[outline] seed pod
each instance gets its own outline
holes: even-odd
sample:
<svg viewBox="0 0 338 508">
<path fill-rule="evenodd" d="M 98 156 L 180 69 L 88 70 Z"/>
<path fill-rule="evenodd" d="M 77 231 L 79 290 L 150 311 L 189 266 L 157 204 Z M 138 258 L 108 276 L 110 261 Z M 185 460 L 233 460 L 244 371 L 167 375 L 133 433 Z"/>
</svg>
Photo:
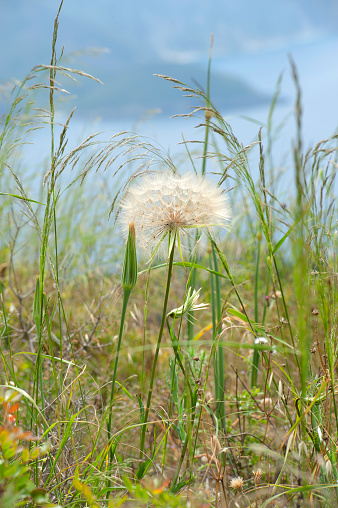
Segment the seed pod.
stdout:
<svg viewBox="0 0 338 508">
<path fill-rule="evenodd" d="M 126 246 L 124 262 L 122 271 L 121 282 L 123 290 L 131 291 L 136 284 L 137 280 L 137 265 L 136 242 L 136 236 L 134 222 L 129 223 L 129 232 Z"/>
</svg>

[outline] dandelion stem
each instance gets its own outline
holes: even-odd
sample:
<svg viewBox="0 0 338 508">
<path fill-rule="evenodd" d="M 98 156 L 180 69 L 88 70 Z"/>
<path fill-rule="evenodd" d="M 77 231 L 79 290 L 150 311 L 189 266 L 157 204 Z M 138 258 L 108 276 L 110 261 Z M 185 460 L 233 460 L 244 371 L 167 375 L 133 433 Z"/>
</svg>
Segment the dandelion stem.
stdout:
<svg viewBox="0 0 338 508">
<path fill-rule="evenodd" d="M 152 369 L 149 388 L 146 408 L 142 422 L 143 426 L 142 427 L 140 442 L 140 458 L 142 458 L 144 450 L 146 428 L 149 414 L 154 382 L 157 363 L 161 342 L 163 333 L 164 325 L 166 320 L 167 308 L 172 272 L 174 256 L 174 245 L 175 237 L 173 242 L 168 241 L 171 246 L 168 267 L 167 279 L 165 296 L 163 305 L 163 309 L 161 323 L 158 338 Z"/>
</svg>

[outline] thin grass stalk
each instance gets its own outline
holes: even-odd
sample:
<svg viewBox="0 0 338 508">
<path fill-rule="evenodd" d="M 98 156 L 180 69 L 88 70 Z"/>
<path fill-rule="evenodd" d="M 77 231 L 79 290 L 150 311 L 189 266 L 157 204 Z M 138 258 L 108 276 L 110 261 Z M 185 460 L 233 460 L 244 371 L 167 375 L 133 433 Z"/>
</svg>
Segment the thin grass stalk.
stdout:
<svg viewBox="0 0 338 508">
<path fill-rule="evenodd" d="M 205 176 L 207 157 L 210 128 L 209 123 L 210 120 L 209 115 L 209 111 L 206 111 L 205 114 L 206 120 L 205 133 L 205 137 L 203 147 L 202 163 L 201 174 Z M 207 79 L 206 102 L 206 107 L 209 108 L 210 106 L 210 82 L 211 66 L 212 54 L 213 42 L 214 38 L 212 34 L 207 74 Z M 188 316 L 188 340 L 191 341 L 194 335 L 194 314 L 192 311 Z M 191 277 L 191 288 L 195 290 L 197 278 L 196 271 L 193 267 Z M 198 236 L 198 231 L 196 231 L 196 240 Z M 191 260 L 192 262 L 195 260 Z"/>
<path fill-rule="evenodd" d="M 110 441 L 112 436 L 111 434 L 112 418 L 112 410 L 114 398 L 114 394 L 116 378 L 118 364 L 122 338 L 123 334 L 126 312 L 131 292 L 131 288 L 123 291 L 123 300 L 121 313 L 119 333 L 117 346 L 114 365 L 112 383 L 111 388 L 109 410 L 109 415 L 107 423 L 108 440 Z M 110 447 L 110 465 L 113 461 L 114 455 Z"/>
<path fill-rule="evenodd" d="M 283 307 L 284 309 L 285 315 L 288 325 L 288 327 L 292 344 L 292 345 L 294 349 L 294 355 L 297 366 L 300 372 L 301 368 L 297 354 L 296 350 L 296 346 L 293 334 L 292 326 L 291 325 L 287 306 L 284 293 L 282 282 L 276 260 L 275 255 L 273 255 L 273 261 L 275 270 L 277 277 L 278 283 L 282 296 Z"/>
<path fill-rule="evenodd" d="M 216 401 L 217 415 L 221 422 L 221 426 L 225 432 L 226 427 L 225 416 L 224 391 L 224 385 L 225 381 L 224 374 L 224 354 L 223 347 L 219 342 L 216 350 L 215 355 L 217 370 L 218 379 L 214 381 L 218 386 L 218 395 Z M 215 283 L 215 298 L 213 302 L 216 306 L 215 310 L 216 318 L 215 334 L 213 338 L 214 341 L 221 331 L 222 321 L 222 302 L 219 276 L 214 275 Z M 218 266 L 215 248 L 212 244 L 212 253 L 214 270 L 218 273 Z"/>
<path fill-rule="evenodd" d="M 213 334 L 213 344 L 216 338 L 217 326 L 216 299 L 215 290 L 215 277 L 213 273 L 210 273 L 211 297 L 212 326 Z M 216 401 L 220 399 L 219 393 L 218 372 L 218 365 L 217 360 L 216 349 L 215 347 L 215 351 L 212 357 L 213 359 L 214 377 L 215 391 L 215 395 Z M 209 262 L 210 270 L 213 270 L 212 250 L 210 250 L 209 255 Z"/>
<path fill-rule="evenodd" d="M 184 458 L 187 448 L 189 440 L 189 438 L 187 434 L 181 453 L 180 458 L 181 459 L 179 459 L 177 467 L 174 478 L 173 479 L 173 485 L 176 485 L 177 481 L 179 477 L 180 472 L 183 462 Z"/>
<path fill-rule="evenodd" d="M 192 437 L 195 418 L 195 414 L 197 399 L 197 394 L 196 387 L 193 394 L 187 370 L 189 366 L 188 362 L 185 362 L 186 368 L 182 362 L 179 353 L 179 342 L 178 338 L 180 335 L 180 331 L 177 338 L 174 331 L 175 318 L 171 327 L 169 324 L 169 316 L 167 316 L 167 324 L 170 335 L 175 356 L 175 361 L 173 369 L 175 369 L 177 362 L 182 372 L 184 378 L 185 390 L 187 393 L 184 398 L 185 404 L 184 406 L 186 414 L 187 426 L 187 433 L 185 443 L 189 443 L 189 459 L 190 467 L 192 468 L 195 446 L 192 446 Z M 182 462 L 186 451 L 186 447 L 184 443 L 182 454 Z M 181 330 L 183 316 L 182 314 L 180 322 L 180 328 Z M 173 377 L 175 373 L 175 370 L 173 370 Z M 192 474 L 192 469 L 191 470 L 191 476 Z M 178 469 L 177 476 L 179 473 Z"/>
<path fill-rule="evenodd" d="M 168 412 L 168 418 L 167 423 L 168 427 L 170 427 L 170 423 L 172 411 L 173 399 L 173 394 L 175 378 L 176 360 L 176 354 L 173 360 L 174 364 L 173 364 L 171 380 L 170 389 L 170 396 Z M 162 479 L 163 481 L 164 473 L 164 469 L 166 461 L 166 457 L 167 445 L 169 429 L 165 433 L 165 435 L 163 441 L 162 462 L 161 460 L 162 475 Z"/>
<path fill-rule="evenodd" d="M 163 332 L 164 326 L 166 319 L 167 307 L 169 295 L 171 281 L 175 247 L 175 240 L 176 234 L 173 232 L 174 238 L 170 238 L 170 233 L 169 238 L 170 253 L 169 257 L 166 288 L 161 321 L 160 327 L 152 369 L 149 388 L 146 407 L 142 421 L 142 427 L 140 439 L 140 459 L 144 458 L 143 457 L 145 442 L 145 436 L 147 425 L 151 402 L 154 383 L 157 363 Z"/>
<path fill-rule="evenodd" d="M 209 123 L 210 119 L 207 110 L 206 115 L 205 137 L 203 147 L 202 163 L 201 174 L 205 176 L 207 157 L 210 128 Z M 212 51 L 214 38 L 212 33 L 207 74 L 206 106 L 208 109 L 210 106 L 210 81 L 211 69 Z M 188 314 L 188 340 L 191 341 L 194 335 L 194 313 L 192 312 Z M 192 289 L 195 289 L 197 280 L 196 269 L 192 267 L 191 281 L 191 285 Z M 198 237 L 198 231 L 196 231 L 196 241 Z M 193 258 L 191 261 L 194 262 Z"/>
<path fill-rule="evenodd" d="M 187 412 L 187 433 L 189 440 L 189 451 L 190 463 L 192 466 L 194 450 L 192 446 L 192 435 L 194 423 L 194 407 L 196 403 L 194 399 L 189 376 L 187 373 L 191 369 L 188 356 L 185 359 L 185 364 L 184 368 L 179 358 L 177 345 L 176 344 L 175 361 L 177 356 L 177 359 L 184 377 L 184 390 L 185 394 L 184 399 L 184 406 Z M 189 290 L 189 288 L 193 291 L 196 286 L 197 269 L 193 266 L 190 271 L 186 285 L 185 299 Z M 194 312 L 192 311 L 187 313 L 188 325 L 192 325 L 191 328 L 192 335 L 190 341 L 188 336 L 188 349 L 192 347 L 191 342 L 194 332 Z M 183 320 L 183 312 L 182 314 L 179 327 L 178 338 L 179 339 L 181 332 Z M 196 232 L 196 243 L 198 240 L 198 232 Z M 194 257 L 192 261 L 193 265 L 197 257 Z"/>
<path fill-rule="evenodd" d="M 193 339 L 194 335 L 194 312 L 190 311 L 187 316 L 188 328 L 188 339 L 189 345 Z M 193 267 L 191 270 L 190 279 L 190 285 L 193 290 L 196 288 L 197 278 L 197 273 L 196 268 Z M 194 262 L 194 258 L 190 260 L 193 264 Z"/>
<path fill-rule="evenodd" d="M 255 319 L 255 323 L 258 323 L 258 298 L 259 276 L 260 250 L 261 244 L 261 233 L 257 237 L 257 252 L 256 265 L 255 276 L 254 299 L 254 305 Z M 254 349 L 252 365 L 251 378 L 251 389 L 257 385 L 257 380 L 259 361 L 260 356 L 258 350 Z"/>
<path fill-rule="evenodd" d="M 6 308 L 4 304 L 4 299 L 3 294 L 1 291 L 0 296 L 2 309 L 2 313 L 4 322 L 4 327 L 1 333 L 1 335 L 0 339 L 1 339 L 6 336 L 7 340 L 7 345 L 9 353 L 9 356 L 12 364 L 11 367 L 8 363 L 2 348 L 1 344 L 2 340 L 0 340 L 0 347 L 1 355 L 3 359 L 5 365 L 6 365 L 14 379 L 16 380 L 14 365 L 13 361 L 13 357 L 10 338 L 8 325 Z M 7 383 L 9 383 L 9 378 L 6 370 L 6 373 Z"/>
<path fill-rule="evenodd" d="M 256 332 L 248 315 L 247 314 L 245 307 L 239 294 L 231 272 L 225 257 L 223 253 L 219 248 L 215 241 L 214 241 L 212 237 L 210 237 L 211 242 L 215 249 L 217 253 L 222 265 L 226 272 L 233 287 L 238 300 L 241 306 L 246 317 L 251 330 L 254 335 L 255 336 L 256 336 Z"/>
<path fill-rule="evenodd" d="M 268 270 L 267 280 L 266 284 L 265 295 L 267 296 L 269 292 L 270 280 L 270 271 Z M 264 325 L 266 317 L 267 309 L 268 308 L 267 301 L 264 306 L 262 318 L 262 325 Z"/>
<path fill-rule="evenodd" d="M 209 132 L 210 131 L 209 122 L 210 120 L 209 111 L 206 111 L 206 120 L 205 135 L 203 152 L 202 167 L 201 174 L 204 175 L 206 170 L 206 157 L 208 148 Z M 209 55 L 207 75 L 207 79 L 206 102 L 206 107 L 210 109 L 210 88 L 211 68 L 212 54 L 214 37 L 212 33 L 211 40 L 210 51 Z"/>
<path fill-rule="evenodd" d="M 143 332 L 143 339 L 142 358 L 142 362 L 141 383 L 141 400 L 143 400 L 144 394 L 144 388 L 145 366 L 145 358 L 146 332 L 147 314 L 148 308 L 148 304 L 149 288 L 151 269 L 151 265 L 149 265 L 149 268 L 147 272 L 148 273 L 145 290 L 145 295 L 144 312 L 143 317 L 144 315 Z"/>
</svg>

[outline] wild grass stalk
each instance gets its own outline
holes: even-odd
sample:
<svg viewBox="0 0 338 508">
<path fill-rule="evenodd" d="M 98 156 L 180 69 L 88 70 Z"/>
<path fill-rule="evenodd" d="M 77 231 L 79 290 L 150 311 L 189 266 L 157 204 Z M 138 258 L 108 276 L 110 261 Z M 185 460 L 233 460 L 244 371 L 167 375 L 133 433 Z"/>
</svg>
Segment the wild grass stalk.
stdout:
<svg viewBox="0 0 338 508">
<path fill-rule="evenodd" d="M 261 246 L 261 238 L 262 236 L 260 232 L 257 235 L 257 248 L 256 261 L 255 276 L 254 299 L 254 318 L 256 323 L 260 322 L 259 321 L 258 310 L 258 302 L 259 280 L 260 254 Z M 259 351 L 256 349 L 254 349 L 252 364 L 251 381 L 251 388 L 257 386 L 257 381 L 259 361 Z"/>
</svg>

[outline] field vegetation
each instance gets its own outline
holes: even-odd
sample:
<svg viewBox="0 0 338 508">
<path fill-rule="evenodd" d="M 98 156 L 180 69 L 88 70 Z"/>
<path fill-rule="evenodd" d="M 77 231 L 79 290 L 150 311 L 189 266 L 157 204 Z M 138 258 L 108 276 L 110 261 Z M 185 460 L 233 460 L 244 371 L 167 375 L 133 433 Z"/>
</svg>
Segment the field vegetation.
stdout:
<svg viewBox="0 0 338 508">
<path fill-rule="evenodd" d="M 56 121 L 60 96 L 64 96 L 67 79 L 96 79 L 78 70 L 63 67 L 57 40 L 59 13 L 55 20 L 50 64 L 36 66 L 25 80 L 15 86 L 0 125 L 0 215 L 1 219 L 0 312 L 0 414 L 0 506 L 85 507 L 274 507 L 337 507 L 338 499 L 337 429 L 337 219 L 335 207 L 337 156 L 336 133 L 309 148 L 303 146 L 301 91 L 294 63 L 289 61 L 295 85 L 295 136 L 284 165 L 277 165 L 274 147 L 283 125 L 274 126 L 274 112 L 280 89 L 279 81 L 267 120 L 249 146 L 244 146 L 214 105 L 210 93 L 210 58 L 206 89 L 193 88 L 169 76 L 160 76 L 185 96 L 205 141 L 182 143 L 186 155 L 177 162 L 149 140 L 127 131 L 110 137 L 94 133 L 69 150 L 67 142 L 74 110 L 62 122 Z M 50 158 L 46 168 L 37 168 L 34 178 L 21 167 L 20 153 L 39 127 L 50 131 Z"/>
</svg>

